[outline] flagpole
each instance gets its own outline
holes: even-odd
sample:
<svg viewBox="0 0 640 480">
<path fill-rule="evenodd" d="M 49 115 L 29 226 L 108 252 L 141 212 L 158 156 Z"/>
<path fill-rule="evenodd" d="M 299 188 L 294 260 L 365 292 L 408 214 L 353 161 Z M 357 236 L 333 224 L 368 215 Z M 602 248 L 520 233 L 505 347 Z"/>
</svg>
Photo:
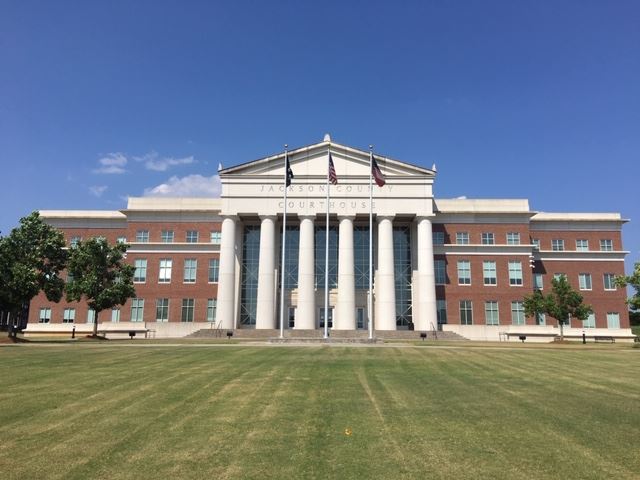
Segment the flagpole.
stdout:
<svg viewBox="0 0 640 480">
<path fill-rule="evenodd" d="M 285 286 L 285 257 L 286 235 L 287 202 L 287 194 L 288 186 L 287 188 L 288 170 L 288 145 L 285 143 L 284 168 L 284 209 L 282 225 L 282 243 L 281 266 L 281 290 L 280 313 L 280 338 L 284 338 L 284 308 Z"/>
<path fill-rule="evenodd" d="M 329 179 L 330 159 L 330 142 L 328 148 L 327 172 L 326 187 L 327 190 L 326 195 L 326 220 L 325 243 L 325 294 L 324 317 L 324 338 L 328 339 L 328 310 L 329 306 L 328 273 L 329 267 L 328 263 L 329 259 L 329 205 L 330 197 L 329 192 L 330 184 Z"/>
<path fill-rule="evenodd" d="M 368 306 L 369 326 L 369 339 L 373 339 L 373 292 L 372 288 L 373 274 L 373 228 L 372 197 L 372 192 L 373 162 L 372 145 L 369 145 L 370 151 L 369 197 L 369 203 L 370 207 L 369 216 L 369 285 Z"/>
</svg>

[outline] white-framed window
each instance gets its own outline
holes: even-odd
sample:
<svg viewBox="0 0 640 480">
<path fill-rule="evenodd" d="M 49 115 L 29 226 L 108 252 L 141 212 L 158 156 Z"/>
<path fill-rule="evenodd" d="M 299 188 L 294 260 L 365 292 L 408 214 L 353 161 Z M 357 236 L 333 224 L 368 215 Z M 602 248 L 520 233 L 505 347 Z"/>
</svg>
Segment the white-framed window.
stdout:
<svg viewBox="0 0 640 480">
<path fill-rule="evenodd" d="M 465 245 L 469 244 L 469 233 L 467 232 L 457 232 L 456 235 L 456 244 L 461 245 Z"/>
<path fill-rule="evenodd" d="M 600 250 L 603 251 L 613 251 L 613 243 L 611 239 L 601 239 L 600 242 Z"/>
<path fill-rule="evenodd" d="M 127 242 L 127 238 L 124 236 L 120 236 L 116 238 L 116 243 L 121 244 L 126 244 Z"/>
<path fill-rule="evenodd" d="M 147 266 L 147 259 L 136 259 L 134 262 L 135 270 L 134 275 L 134 279 L 133 279 L 135 283 L 142 283 L 146 282 Z"/>
<path fill-rule="evenodd" d="M 523 285 L 523 281 L 522 264 L 520 261 L 508 261 L 509 282 L 511 286 L 519 286 Z"/>
<path fill-rule="evenodd" d="M 169 298 L 156 298 L 156 322 L 168 322 L 169 318 Z"/>
<path fill-rule="evenodd" d="M 484 245 L 493 245 L 495 244 L 495 240 L 494 233 L 490 232 L 483 232 L 481 235 L 481 243 Z"/>
<path fill-rule="evenodd" d="M 499 325 L 499 316 L 498 301 L 485 301 L 485 320 L 487 325 Z"/>
<path fill-rule="evenodd" d="M 114 323 L 119 323 L 120 321 L 120 309 L 118 308 L 112 308 L 111 313 L 111 322 Z"/>
<path fill-rule="evenodd" d="M 75 321 L 75 308 L 65 308 L 63 312 L 63 323 L 74 323 Z"/>
<path fill-rule="evenodd" d="M 484 285 L 497 285 L 497 281 L 496 262 L 494 261 L 483 261 L 483 273 Z"/>
<path fill-rule="evenodd" d="M 576 251 L 588 251 L 589 249 L 588 239 L 577 239 L 576 242 Z"/>
<path fill-rule="evenodd" d="M 564 278 L 566 279 L 567 277 L 565 273 L 554 273 L 554 279 L 557 280 L 561 280 L 559 279 Z"/>
<path fill-rule="evenodd" d="M 460 300 L 459 304 L 460 312 L 460 325 L 473 325 L 473 319 L 472 300 Z"/>
<path fill-rule="evenodd" d="M 539 312 L 537 314 L 536 312 L 535 319 L 536 325 L 546 325 L 546 317 L 545 313 Z"/>
<path fill-rule="evenodd" d="M 184 259 L 184 275 L 183 279 L 184 283 L 195 283 L 196 281 L 197 263 L 197 259 Z"/>
<path fill-rule="evenodd" d="M 159 283 L 171 283 L 172 259 L 160 259 L 159 266 Z"/>
<path fill-rule="evenodd" d="M 217 258 L 212 258 L 214 259 L 209 259 L 208 278 L 208 282 L 211 283 L 217 283 L 219 279 L 219 259 Z"/>
<path fill-rule="evenodd" d="M 199 236 L 198 231 L 194 230 L 190 230 L 186 232 L 186 242 L 189 243 L 196 243 L 198 242 L 198 238 Z"/>
<path fill-rule="evenodd" d="M 507 245 L 520 245 L 520 233 L 518 232 L 508 232 L 506 235 Z"/>
<path fill-rule="evenodd" d="M 594 313 L 590 313 L 587 319 L 583 321 L 583 328 L 595 328 L 596 325 L 595 320 L 595 315 Z"/>
<path fill-rule="evenodd" d="M 144 303 L 144 299 L 138 298 L 133 298 L 131 304 L 131 322 L 142 322 L 143 320 Z"/>
<path fill-rule="evenodd" d="M 531 243 L 534 249 L 539 250 L 540 250 L 540 239 L 534 238 L 532 238 L 531 241 Z"/>
<path fill-rule="evenodd" d="M 603 280 L 604 290 L 616 290 L 615 279 L 615 274 L 609 273 L 605 273 L 603 276 Z"/>
<path fill-rule="evenodd" d="M 195 300 L 192 298 L 187 298 L 182 300 L 182 307 L 181 322 L 194 322 L 194 316 Z"/>
<path fill-rule="evenodd" d="M 208 299 L 207 302 L 207 322 L 215 322 L 216 316 L 217 299 Z"/>
<path fill-rule="evenodd" d="M 552 239 L 552 251 L 564 251 L 564 240 L 562 239 Z"/>
<path fill-rule="evenodd" d="M 538 273 L 534 273 L 536 274 L 533 274 L 533 283 L 534 289 L 541 290 L 543 289 L 543 274 Z"/>
<path fill-rule="evenodd" d="M 607 328 L 618 329 L 620 328 L 620 322 L 619 313 L 617 312 L 607 312 Z"/>
<path fill-rule="evenodd" d="M 82 237 L 80 236 L 72 236 L 69 243 L 70 247 L 76 247 L 78 243 L 82 241 Z"/>
<path fill-rule="evenodd" d="M 138 230 L 136 233 L 136 242 L 141 243 L 148 243 L 149 241 L 149 231 L 147 230 Z"/>
<path fill-rule="evenodd" d="M 445 236 L 444 232 L 440 231 L 433 231 L 432 234 L 432 240 L 434 245 L 444 245 L 445 241 Z"/>
<path fill-rule="evenodd" d="M 161 242 L 164 243 L 173 243 L 174 241 L 174 231 L 172 230 L 162 230 L 161 233 Z"/>
<path fill-rule="evenodd" d="M 580 273 L 579 276 L 579 289 L 582 290 L 592 290 L 592 281 L 591 274 L 587 273 Z"/>
<path fill-rule="evenodd" d="M 437 315 L 437 320 L 438 324 L 447 324 L 447 305 L 446 300 L 438 299 L 437 301 L 436 299 Z"/>
<path fill-rule="evenodd" d="M 523 305 L 523 301 L 512 301 L 511 303 L 512 325 L 525 325 L 525 314 Z"/>
<path fill-rule="evenodd" d="M 210 234 L 210 243 L 215 244 L 221 244 L 221 231 L 211 231 Z"/>
<path fill-rule="evenodd" d="M 95 310 L 91 309 L 88 309 L 87 314 L 86 324 L 91 324 L 95 323 Z"/>
<path fill-rule="evenodd" d="M 471 285 L 471 266 L 470 261 L 466 260 L 459 260 L 457 263 L 458 285 Z"/>
<path fill-rule="evenodd" d="M 445 260 L 440 259 L 436 259 L 434 262 L 434 267 L 435 281 L 436 285 L 442 285 L 446 284 L 446 265 Z"/>
<path fill-rule="evenodd" d="M 50 323 L 51 319 L 51 308 L 45 307 L 44 308 L 40 308 L 39 315 L 39 323 Z"/>
</svg>

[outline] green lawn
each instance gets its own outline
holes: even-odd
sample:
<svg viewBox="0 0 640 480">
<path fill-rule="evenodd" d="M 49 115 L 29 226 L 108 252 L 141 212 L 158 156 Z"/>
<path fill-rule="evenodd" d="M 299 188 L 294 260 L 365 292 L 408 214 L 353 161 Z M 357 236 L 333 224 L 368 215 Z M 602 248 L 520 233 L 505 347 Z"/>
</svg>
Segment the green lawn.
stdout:
<svg viewBox="0 0 640 480">
<path fill-rule="evenodd" d="M 620 346 L 584 349 L 566 348 L 380 347 L 268 347 L 181 345 L 131 346 L 73 344 L 67 345 L 21 345 L 0 347 L 0 478 L 122 479 L 163 478 L 173 479 L 430 478 L 638 479 L 640 475 L 640 350 Z"/>
</svg>

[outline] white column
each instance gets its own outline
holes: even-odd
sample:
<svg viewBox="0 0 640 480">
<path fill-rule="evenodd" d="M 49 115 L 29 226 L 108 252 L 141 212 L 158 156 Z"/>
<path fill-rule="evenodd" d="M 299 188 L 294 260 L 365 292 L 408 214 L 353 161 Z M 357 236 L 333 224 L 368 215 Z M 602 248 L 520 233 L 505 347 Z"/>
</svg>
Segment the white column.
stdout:
<svg viewBox="0 0 640 480">
<path fill-rule="evenodd" d="M 233 216 L 228 216 L 223 219 L 221 232 L 220 263 L 217 305 L 217 318 L 220 319 L 222 328 L 227 329 L 231 329 L 235 328 L 235 272 L 236 254 L 235 256 L 236 232 L 236 225 L 237 217 Z"/>
<path fill-rule="evenodd" d="M 392 216 L 377 217 L 378 225 L 378 269 L 375 284 L 375 310 L 376 330 L 396 330 L 395 282 L 394 267 L 393 230 Z"/>
<path fill-rule="evenodd" d="M 314 240 L 315 236 L 314 225 L 314 216 L 300 216 L 300 223 L 299 252 L 297 304 L 294 329 L 315 329 L 315 317 L 316 313 L 315 294 L 315 259 Z"/>
<path fill-rule="evenodd" d="M 418 298 L 418 317 L 415 321 L 415 326 L 416 330 L 423 331 L 432 330 L 437 328 L 437 321 L 434 265 L 432 235 L 432 224 L 428 217 L 417 217 L 417 237 L 418 279 L 418 292 L 414 292 L 414 298 Z"/>
<path fill-rule="evenodd" d="M 259 253 L 259 261 L 256 320 L 256 329 L 276 329 L 275 314 L 275 290 L 274 286 L 275 272 L 275 216 L 261 216 L 260 248 Z"/>
<path fill-rule="evenodd" d="M 338 275 L 338 294 L 334 322 L 334 328 L 337 330 L 355 330 L 356 326 L 355 309 L 355 287 L 354 264 L 354 251 L 353 224 L 354 216 L 339 216 L 339 252 Z"/>
</svg>

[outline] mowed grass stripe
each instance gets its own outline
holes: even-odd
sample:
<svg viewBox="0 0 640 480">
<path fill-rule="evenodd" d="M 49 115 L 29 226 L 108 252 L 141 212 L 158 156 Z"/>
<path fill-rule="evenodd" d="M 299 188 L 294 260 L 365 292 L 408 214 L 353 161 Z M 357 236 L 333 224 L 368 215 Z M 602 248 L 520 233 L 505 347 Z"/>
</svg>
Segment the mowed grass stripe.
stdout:
<svg viewBox="0 0 640 480">
<path fill-rule="evenodd" d="M 181 478 L 286 478 L 637 478 L 638 453 L 628 446 L 638 444 L 638 365 L 636 352 L 614 351 L 519 350 L 399 348 L 285 348 L 85 347 L 74 345 L 69 348 L 14 348 L 0 350 L 8 361 L 0 366 L 0 399 L 12 399 L 0 413 L 0 470 L 12 478 L 155 478 L 168 475 Z M 17 365 L 21 365 L 19 378 L 14 373 Z M 26 415 L 19 402 L 28 406 Z"/>
</svg>

